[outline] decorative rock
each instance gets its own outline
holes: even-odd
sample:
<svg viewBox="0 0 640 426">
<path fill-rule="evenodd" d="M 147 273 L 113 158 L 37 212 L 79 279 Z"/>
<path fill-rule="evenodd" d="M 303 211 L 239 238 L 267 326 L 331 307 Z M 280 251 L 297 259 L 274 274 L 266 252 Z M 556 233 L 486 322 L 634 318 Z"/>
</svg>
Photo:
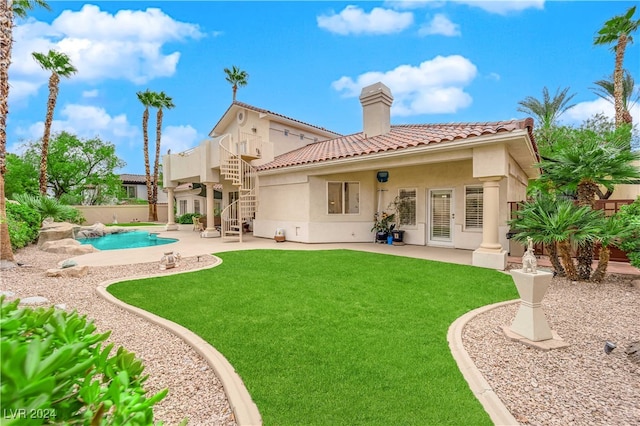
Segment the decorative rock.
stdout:
<svg viewBox="0 0 640 426">
<path fill-rule="evenodd" d="M 636 364 L 640 364 L 640 341 L 635 341 L 637 342 L 632 342 L 625 351 L 630 360 L 636 363 Z"/>
<path fill-rule="evenodd" d="M 78 266 L 74 266 L 63 269 L 50 269 L 46 271 L 46 277 L 67 277 L 78 278 L 86 276 L 88 274 L 89 268 L 87 265 L 80 265 Z"/>
<path fill-rule="evenodd" d="M 78 255 L 100 251 L 94 247 L 90 245 L 84 245 L 80 244 L 77 240 L 71 239 L 64 239 L 57 241 L 49 241 L 43 244 L 40 248 L 41 250 L 52 253 L 59 253 L 73 255 Z"/>
<path fill-rule="evenodd" d="M 4 260 L 0 260 L 0 269 L 11 269 L 16 267 L 17 266 L 16 263 L 10 261 Z"/>
<path fill-rule="evenodd" d="M 78 265 L 76 261 L 69 259 L 64 261 L 63 261 L 61 265 L 59 266 L 63 269 L 76 266 Z"/>
<path fill-rule="evenodd" d="M 20 300 L 20 304 L 27 305 L 31 305 L 47 303 L 50 301 L 47 298 L 39 296 L 33 296 L 31 297 L 27 297 Z"/>
<path fill-rule="evenodd" d="M 15 293 L 11 291 L 0 291 L 0 296 L 12 297 L 15 296 Z"/>
<path fill-rule="evenodd" d="M 43 226 L 39 232 L 38 245 L 40 247 L 46 242 L 51 241 L 55 241 L 63 239 L 73 239 L 75 236 L 75 232 L 80 229 L 79 225 L 64 222 L 58 223 L 57 222 L 51 223 L 43 222 Z"/>
</svg>

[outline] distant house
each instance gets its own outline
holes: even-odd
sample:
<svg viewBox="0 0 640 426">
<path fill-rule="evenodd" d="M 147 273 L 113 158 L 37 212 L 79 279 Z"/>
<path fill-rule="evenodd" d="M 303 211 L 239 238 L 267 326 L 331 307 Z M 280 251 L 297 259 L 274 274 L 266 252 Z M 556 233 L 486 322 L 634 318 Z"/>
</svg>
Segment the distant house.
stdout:
<svg viewBox="0 0 640 426">
<path fill-rule="evenodd" d="M 121 174 L 120 178 L 122 182 L 122 186 L 126 194 L 126 198 L 135 199 L 147 200 L 146 175 L 130 174 Z M 157 203 L 162 204 L 167 203 L 167 195 L 163 188 L 159 186 Z"/>
<path fill-rule="evenodd" d="M 363 114 L 363 131 L 346 136 L 235 100 L 210 132 L 210 139 L 187 151 L 163 156 L 164 186 L 169 194 L 169 217 L 167 229 L 175 229 L 172 200 L 183 184 L 203 184 L 207 217 L 212 214 L 216 200 L 220 200 L 222 211 L 222 238 L 242 239 L 241 229 L 248 222 L 252 224 L 254 236 L 272 238 L 277 231 L 285 234 L 287 240 L 305 243 L 355 242 L 372 242 L 375 234 L 371 231 L 376 213 L 388 212 L 388 205 L 394 200 L 402 200 L 406 208 L 398 224 L 404 232 L 404 240 L 407 244 L 456 248 L 473 250 L 473 265 L 500 269 L 505 269 L 509 211 L 508 202 L 525 200 L 528 181 L 537 177 L 540 172 L 535 166 L 539 159 L 533 135 L 533 119 L 469 123 L 391 125 L 390 111 L 394 96 L 382 82 L 363 88 L 360 98 Z M 217 235 L 209 221 L 204 236 Z M 222 199 L 214 197 L 214 191 L 220 191 Z"/>
</svg>

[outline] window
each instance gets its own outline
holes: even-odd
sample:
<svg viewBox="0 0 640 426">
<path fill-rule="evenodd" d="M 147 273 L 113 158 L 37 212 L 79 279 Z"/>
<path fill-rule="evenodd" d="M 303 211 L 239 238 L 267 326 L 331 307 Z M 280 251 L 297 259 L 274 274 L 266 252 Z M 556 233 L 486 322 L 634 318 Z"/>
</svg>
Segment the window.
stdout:
<svg viewBox="0 0 640 426">
<path fill-rule="evenodd" d="M 194 200 L 194 213 L 199 214 L 201 214 L 200 204 L 200 200 Z"/>
<path fill-rule="evenodd" d="M 136 186 L 134 185 L 123 185 L 123 188 L 125 192 L 125 198 L 137 198 Z"/>
<path fill-rule="evenodd" d="M 187 200 L 180 200 L 179 203 L 179 211 L 181 215 L 186 214 L 187 212 Z"/>
<path fill-rule="evenodd" d="M 399 224 L 401 226 L 416 226 L 416 206 L 417 190 L 415 189 L 400 189 L 399 191 L 397 207 Z"/>
<path fill-rule="evenodd" d="M 328 182 L 327 187 L 327 208 L 328 214 L 359 214 L 359 182 Z"/>
<path fill-rule="evenodd" d="M 483 190 L 482 186 L 467 186 L 465 189 L 465 229 L 482 229 L 483 223 Z"/>
</svg>

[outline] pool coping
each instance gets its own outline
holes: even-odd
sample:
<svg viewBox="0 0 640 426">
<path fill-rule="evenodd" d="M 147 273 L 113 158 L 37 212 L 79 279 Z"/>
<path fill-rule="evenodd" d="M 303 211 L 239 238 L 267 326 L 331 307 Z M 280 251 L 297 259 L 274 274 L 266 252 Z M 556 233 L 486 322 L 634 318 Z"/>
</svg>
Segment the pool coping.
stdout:
<svg viewBox="0 0 640 426">
<path fill-rule="evenodd" d="M 213 255 L 209 255 L 215 259 L 214 263 L 198 269 L 192 269 L 187 271 L 177 270 L 172 270 L 159 274 L 121 278 L 100 283 L 96 288 L 97 294 L 107 301 L 125 310 L 165 329 L 180 338 L 202 356 L 207 363 L 214 371 L 222 385 L 237 424 L 241 426 L 262 426 L 262 419 L 257 406 L 252 399 L 242 380 L 233 367 L 225 357 L 211 345 L 195 333 L 178 324 L 149 312 L 126 303 L 116 298 L 107 291 L 108 287 L 113 284 L 126 281 L 187 273 L 216 267 L 222 263 L 222 259 Z"/>
</svg>

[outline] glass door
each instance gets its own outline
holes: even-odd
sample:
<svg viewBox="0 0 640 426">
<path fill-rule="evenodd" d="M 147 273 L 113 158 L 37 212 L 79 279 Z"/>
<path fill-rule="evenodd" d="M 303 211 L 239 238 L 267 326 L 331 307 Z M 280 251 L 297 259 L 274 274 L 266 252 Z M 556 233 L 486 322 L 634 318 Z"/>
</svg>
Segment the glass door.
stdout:
<svg viewBox="0 0 640 426">
<path fill-rule="evenodd" d="M 453 199 L 453 190 L 449 189 L 429 190 L 429 205 L 428 209 L 429 213 L 429 226 L 428 230 L 429 234 L 428 242 L 438 245 L 453 245 L 453 218 L 454 218 L 452 201 Z"/>
</svg>

